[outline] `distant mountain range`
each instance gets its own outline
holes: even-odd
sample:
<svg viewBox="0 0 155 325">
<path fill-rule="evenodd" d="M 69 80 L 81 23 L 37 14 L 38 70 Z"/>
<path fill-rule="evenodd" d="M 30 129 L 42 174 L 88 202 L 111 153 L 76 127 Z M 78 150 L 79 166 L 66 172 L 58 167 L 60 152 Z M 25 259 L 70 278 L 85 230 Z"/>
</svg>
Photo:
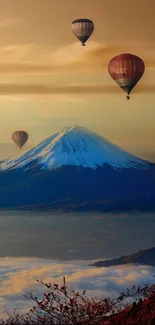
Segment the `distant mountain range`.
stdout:
<svg viewBox="0 0 155 325">
<path fill-rule="evenodd" d="M 59 209 L 65 211 L 86 211 L 91 210 L 102 211 L 129 210 L 133 209 L 140 210 L 149 210 L 155 208 L 155 164 L 136 157 L 118 147 L 99 135 L 85 128 L 76 126 L 72 126 L 56 132 L 37 145 L 20 154 L 13 159 L 3 161 L 0 165 L 0 208 L 53 209 Z"/>
<path fill-rule="evenodd" d="M 108 260 L 95 262 L 94 264 L 90 265 L 91 266 L 102 267 L 106 267 L 122 265 L 131 264 L 147 265 L 155 267 L 155 247 L 152 247 L 152 248 L 144 250 L 141 250 L 136 253 L 130 255 L 119 257 L 115 259 Z"/>
</svg>

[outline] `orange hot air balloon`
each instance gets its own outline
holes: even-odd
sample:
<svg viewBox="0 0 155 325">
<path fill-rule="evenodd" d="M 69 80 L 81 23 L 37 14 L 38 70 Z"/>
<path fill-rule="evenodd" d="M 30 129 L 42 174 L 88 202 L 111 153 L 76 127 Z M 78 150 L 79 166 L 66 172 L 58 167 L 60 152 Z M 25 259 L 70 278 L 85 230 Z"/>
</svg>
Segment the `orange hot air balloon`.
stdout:
<svg viewBox="0 0 155 325">
<path fill-rule="evenodd" d="M 108 71 L 113 80 L 127 93 L 126 99 L 130 99 L 129 93 L 130 94 L 132 90 L 141 78 L 143 76 L 145 69 L 145 65 L 142 59 L 136 55 L 125 53 L 126 54 L 121 54 L 113 58 L 109 63 L 108 67 Z"/>
<path fill-rule="evenodd" d="M 27 142 L 28 138 L 28 133 L 24 131 L 15 131 L 12 135 L 12 139 L 19 148 L 21 149 L 26 142 Z"/>
</svg>

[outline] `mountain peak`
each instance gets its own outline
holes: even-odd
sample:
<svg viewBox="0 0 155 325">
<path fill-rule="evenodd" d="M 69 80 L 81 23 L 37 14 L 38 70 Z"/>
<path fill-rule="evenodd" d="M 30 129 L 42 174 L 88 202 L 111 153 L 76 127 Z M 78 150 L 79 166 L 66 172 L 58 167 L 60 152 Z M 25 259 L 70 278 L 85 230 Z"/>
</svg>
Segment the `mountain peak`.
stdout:
<svg viewBox="0 0 155 325">
<path fill-rule="evenodd" d="M 21 168 L 25 170 L 36 165 L 36 160 L 41 169 L 53 169 L 62 166 L 68 166 L 68 165 L 94 169 L 105 164 L 109 165 L 115 169 L 124 168 L 129 168 L 144 169 L 149 168 L 149 162 L 137 158 L 112 143 L 103 137 L 82 126 L 72 125 L 57 131 L 37 145 L 23 153 L 14 159 L 5 162 L 1 164 L 1 169 L 16 168 Z"/>
<path fill-rule="evenodd" d="M 71 125 L 67 127 L 63 127 L 65 128 L 59 130 L 59 132 L 63 133 L 74 132 L 80 133 L 83 132 L 88 132 L 88 133 L 90 132 L 89 129 L 85 128 L 87 127 L 75 125 Z"/>
</svg>

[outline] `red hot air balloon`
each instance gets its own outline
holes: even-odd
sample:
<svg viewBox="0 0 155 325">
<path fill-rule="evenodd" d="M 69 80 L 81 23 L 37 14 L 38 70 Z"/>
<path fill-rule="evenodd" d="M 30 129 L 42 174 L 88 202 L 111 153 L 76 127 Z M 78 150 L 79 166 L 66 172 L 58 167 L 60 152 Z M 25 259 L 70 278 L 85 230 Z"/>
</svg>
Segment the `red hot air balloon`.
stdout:
<svg viewBox="0 0 155 325">
<path fill-rule="evenodd" d="M 126 54 L 121 54 L 115 57 L 109 62 L 108 69 L 109 73 L 112 78 L 127 94 L 126 99 L 130 99 L 129 93 L 130 94 L 132 90 L 141 78 L 143 76 L 145 69 L 145 65 L 142 59 L 139 57 L 135 55 L 131 54 L 128 54 L 124 53 Z"/>
</svg>

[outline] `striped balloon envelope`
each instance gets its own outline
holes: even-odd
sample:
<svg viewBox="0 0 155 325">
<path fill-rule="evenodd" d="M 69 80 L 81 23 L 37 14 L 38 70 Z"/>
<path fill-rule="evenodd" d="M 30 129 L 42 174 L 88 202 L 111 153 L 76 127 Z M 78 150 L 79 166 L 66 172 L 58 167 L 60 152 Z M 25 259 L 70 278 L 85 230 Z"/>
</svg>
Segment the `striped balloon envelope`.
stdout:
<svg viewBox="0 0 155 325">
<path fill-rule="evenodd" d="M 84 46 L 86 42 L 92 34 L 94 30 L 94 22 L 89 19 L 77 19 L 72 22 L 72 31 L 75 36 L 81 41 L 83 47 Z"/>
<path fill-rule="evenodd" d="M 108 69 L 110 75 L 115 82 L 128 94 L 125 98 L 130 99 L 129 93 L 130 94 L 132 90 L 141 78 L 143 76 L 145 69 L 145 65 L 142 59 L 136 55 L 125 53 L 126 54 L 121 54 L 115 57 L 109 62 Z"/>
</svg>

